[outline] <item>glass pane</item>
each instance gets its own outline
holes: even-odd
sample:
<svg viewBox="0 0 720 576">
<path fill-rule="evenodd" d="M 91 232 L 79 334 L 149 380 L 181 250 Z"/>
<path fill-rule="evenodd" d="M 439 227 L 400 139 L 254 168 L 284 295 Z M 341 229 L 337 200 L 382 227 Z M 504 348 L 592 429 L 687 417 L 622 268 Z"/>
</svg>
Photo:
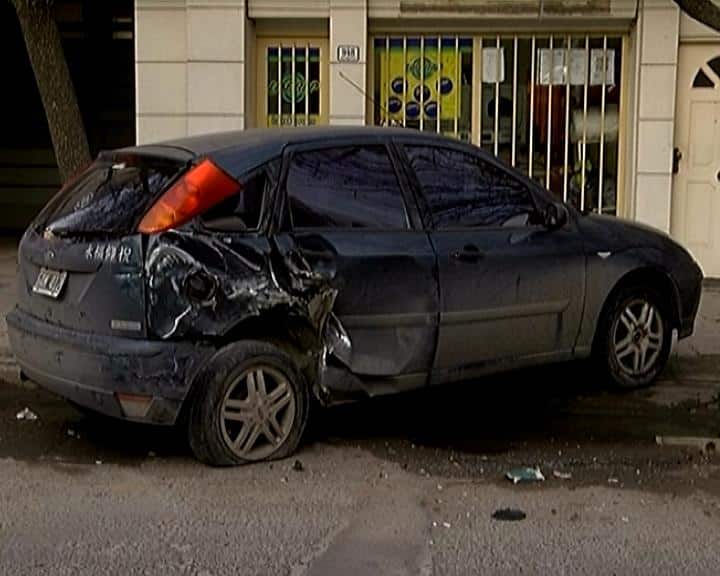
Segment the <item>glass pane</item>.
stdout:
<svg viewBox="0 0 720 576">
<path fill-rule="evenodd" d="M 278 88 L 279 90 L 278 75 L 279 57 L 278 53 L 279 47 L 272 46 L 267 48 L 267 127 L 278 126 Z"/>
<path fill-rule="evenodd" d="M 531 75 L 531 68 L 533 55 L 531 38 L 519 38 L 518 43 L 517 86 L 516 133 L 516 167 L 527 175 L 529 166 L 530 118 L 530 93 L 532 84 Z"/>
<path fill-rule="evenodd" d="M 286 185 L 294 228 L 352 228 L 403 229 L 407 227 L 407 220 L 402 196 L 394 170 L 384 146 L 338 148 L 305 152 L 294 155 L 288 175 Z"/>
<path fill-rule="evenodd" d="M 306 48 L 301 46 L 295 49 L 296 72 L 295 76 L 296 80 L 295 93 L 296 91 L 295 99 L 296 103 L 295 112 L 295 125 L 300 126 L 306 125 L 306 104 L 308 103 L 307 94 L 307 73 L 306 66 L 307 62 L 306 55 Z"/>
<path fill-rule="evenodd" d="M 550 171 L 549 188 L 559 200 L 563 199 L 565 175 L 564 171 L 565 157 L 566 126 L 567 80 L 568 79 L 566 62 L 568 58 L 568 37 L 556 36 L 553 40 L 551 83 L 552 97 L 549 103 L 550 109 L 548 116 L 549 127 L 548 132 L 550 140 Z"/>
<path fill-rule="evenodd" d="M 603 192 L 602 213 L 617 215 L 618 166 L 619 110 L 621 94 L 620 78 L 622 67 L 622 38 L 607 38 L 606 77 L 607 84 L 605 90 L 606 94 L 604 132 L 605 133 L 604 144 L 603 180 L 602 184 Z"/>
<path fill-rule="evenodd" d="M 436 227 L 441 228 L 519 225 L 525 225 L 534 211 L 528 188 L 508 173 L 471 155 L 441 147 L 406 146 L 405 150 L 428 203 Z M 527 217 L 523 219 L 516 218 L 523 215 Z"/>
<path fill-rule="evenodd" d="M 569 69 L 570 91 L 570 120 L 569 143 L 568 172 L 568 203 L 579 209 L 584 208 L 582 193 L 583 181 L 583 135 L 586 130 L 584 107 L 586 88 L 589 78 L 588 79 L 589 52 L 586 48 L 586 37 L 576 37 L 571 39 L 571 48 Z M 586 170 L 585 179 L 587 179 L 587 172 L 588 164 L 585 162 Z"/>
<path fill-rule="evenodd" d="M 546 181 L 547 149 L 549 121 L 548 106 L 550 87 L 552 60 L 547 57 L 551 55 L 549 38 L 536 38 L 535 63 L 535 74 L 532 110 L 532 144 L 533 148 L 532 159 L 532 178 L 544 186 Z"/>
<path fill-rule="evenodd" d="M 282 68 L 282 80 L 281 91 L 282 95 L 281 102 L 281 126 L 292 126 L 292 100 L 294 96 L 293 91 L 292 62 L 292 49 L 287 47 L 283 47 L 281 64 Z"/>
<path fill-rule="evenodd" d="M 320 74 L 320 48 L 309 48 L 309 82 L 308 86 L 309 100 L 309 111 L 310 115 L 309 124 L 317 124 L 319 119 L 320 111 L 320 99 L 321 95 Z"/>
</svg>

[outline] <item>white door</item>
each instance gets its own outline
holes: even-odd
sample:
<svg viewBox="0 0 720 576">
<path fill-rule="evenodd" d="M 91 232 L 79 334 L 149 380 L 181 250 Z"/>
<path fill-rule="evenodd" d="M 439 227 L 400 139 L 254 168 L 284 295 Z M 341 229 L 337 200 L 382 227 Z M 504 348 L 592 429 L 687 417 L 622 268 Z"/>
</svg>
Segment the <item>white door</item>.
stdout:
<svg viewBox="0 0 720 576">
<path fill-rule="evenodd" d="M 671 229 L 673 235 L 691 251 L 700 264 L 706 276 L 720 277 L 720 45 L 685 45 L 680 48 L 677 91 L 675 146 L 681 155 L 674 178 Z"/>
</svg>

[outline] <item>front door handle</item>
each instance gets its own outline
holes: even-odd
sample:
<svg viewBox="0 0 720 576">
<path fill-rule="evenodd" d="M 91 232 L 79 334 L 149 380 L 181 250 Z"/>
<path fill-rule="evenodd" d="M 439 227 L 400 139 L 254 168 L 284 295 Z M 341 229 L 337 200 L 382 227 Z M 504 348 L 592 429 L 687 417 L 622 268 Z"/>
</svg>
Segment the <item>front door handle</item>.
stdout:
<svg viewBox="0 0 720 576">
<path fill-rule="evenodd" d="M 484 254 L 479 250 L 477 246 L 471 244 L 467 244 L 461 249 L 453 251 L 451 255 L 453 259 L 463 262 L 473 263 L 478 261 L 484 258 Z"/>
</svg>

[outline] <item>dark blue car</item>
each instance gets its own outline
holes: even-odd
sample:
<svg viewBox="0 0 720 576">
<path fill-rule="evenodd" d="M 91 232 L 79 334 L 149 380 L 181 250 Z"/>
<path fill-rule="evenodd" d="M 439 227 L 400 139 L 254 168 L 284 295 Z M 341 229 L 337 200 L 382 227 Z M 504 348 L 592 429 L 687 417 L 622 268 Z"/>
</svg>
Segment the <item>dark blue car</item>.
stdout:
<svg viewBox="0 0 720 576">
<path fill-rule="evenodd" d="M 216 134 L 102 153 L 82 175 L 62 189 L 27 230 L 20 245 L 18 305 L 7 318 L 12 346 L 25 376 L 77 404 L 111 416 L 154 424 L 186 424 L 193 452 L 206 463 L 228 465 L 286 456 L 295 450 L 305 428 L 312 398 L 324 404 L 442 384 L 523 366 L 591 356 L 611 384 L 627 388 L 649 385 L 668 360 L 674 330 L 680 339 L 691 334 L 701 292 L 702 272 L 688 253 L 664 234 L 618 219 L 577 213 L 533 182 L 475 147 L 437 136 L 396 128 L 312 128 Z"/>
</svg>

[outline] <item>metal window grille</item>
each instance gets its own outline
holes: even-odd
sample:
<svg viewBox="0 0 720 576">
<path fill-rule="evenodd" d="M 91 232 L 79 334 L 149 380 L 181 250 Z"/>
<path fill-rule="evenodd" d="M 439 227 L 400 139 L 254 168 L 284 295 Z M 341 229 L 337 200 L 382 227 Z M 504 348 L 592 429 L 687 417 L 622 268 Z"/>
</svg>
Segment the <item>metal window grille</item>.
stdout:
<svg viewBox="0 0 720 576">
<path fill-rule="evenodd" d="M 428 36 L 414 35 L 410 36 L 387 36 L 374 38 L 374 90 L 372 100 L 375 123 L 381 125 L 400 125 L 426 131 L 431 131 L 469 140 L 471 132 L 471 112 L 473 39 L 468 37 L 440 35 Z"/>
<path fill-rule="evenodd" d="M 279 126 L 294 126 L 311 125 L 317 123 L 320 115 L 320 48 L 307 44 L 297 45 L 268 46 L 266 55 L 267 69 L 267 116 L 266 123 L 268 127 Z"/>
</svg>

